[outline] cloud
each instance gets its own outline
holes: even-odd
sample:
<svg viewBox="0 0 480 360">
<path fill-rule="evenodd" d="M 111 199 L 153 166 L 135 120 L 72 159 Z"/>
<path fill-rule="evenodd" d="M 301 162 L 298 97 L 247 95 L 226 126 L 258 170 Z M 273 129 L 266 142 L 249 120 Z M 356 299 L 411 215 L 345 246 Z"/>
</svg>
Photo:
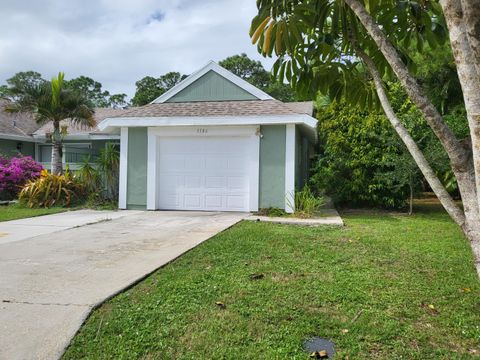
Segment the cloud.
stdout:
<svg viewBox="0 0 480 360">
<path fill-rule="evenodd" d="M 133 97 L 136 81 L 147 75 L 157 76 L 173 70 L 188 74 L 198 69 L 210 60 L 219 61 L 228 56 L 245 52 L 251 57 L 262 61 L 267 69 L 271 68 L 272 60 L 262 58 L 251 43 L 248 34 L 251 19 L 256 15 L 255 1 L 251 0 L 99 0 L 43 0 L 9 0 L 2 3 L 2 21 L 0 27 L 0 84 L 19 71 L 36 70 L 48 78 L 63 70 L 68 78 L 84 75 L 101 82 L 105 88 L 113 93 L 123 92 Z"/>
</svg>

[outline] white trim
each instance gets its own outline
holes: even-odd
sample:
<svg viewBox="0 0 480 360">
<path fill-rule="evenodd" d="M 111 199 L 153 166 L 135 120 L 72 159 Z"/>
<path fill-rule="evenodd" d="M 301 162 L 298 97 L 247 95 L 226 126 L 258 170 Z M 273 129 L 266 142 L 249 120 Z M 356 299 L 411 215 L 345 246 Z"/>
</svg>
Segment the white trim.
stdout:
<svg viewBox="0 0 480 360">
<path fill-rule="evenodd" d="M 128 127 L 121 127 L 120 146 L 120 158 L 119 181 L 119 209 L 127 209 L 127 181 L 128 167 L 127 169 L 128 163 Z"/>
<path fill-rule="evenodd" d="M 249 171 L 250 175 L 250 192 L 249 207 L 250 211 L 255 212 L 259 210 L 259 188 L 260 156 L 260 135 L 259 126 L 255 130 L 255 134 L 250 137 L 250 150 L 251 148 L 250 157 L 250 167 Z"/>
<path fill-rule="evenodd" d="M 63 139 L 63 141 L 78 140 L 119 140 L 121 136 L 114 134 L 80 134 L 76 135 L 66 135 Z M 44 142 L 48 139 L 47 138 L 45 134 L 37 134 L 33 135 L 34 139 L 36 139 L 32 141 L 40 141 Z"/>
<path fill-rule="evenodd" d="M 158 148 L 157 141 L 158 137 L 155 133 L 153 128 L 148 128 L 148 133 L 147 137 L 148 141 L 147 166 L 147 210 L 156 210 L 158 207 L 158 183 L 157 179 L 158 167 L 158 159 L 157 161 Z"/>
<path fill-rule="evenodd" d="M 312 131 L 316 131 L 317 120 L 310 116 L 305 114 L 291 115 L 237 116 L 201 116 L 171 117 L 123 117 L 107 118 L 102 121 L 98 126 L 101 131 L 114 131 L 115 128 L 122 127 L 141 127 L 164 126 L 201 126 L 224 125 L 228 126 L 233 125 L 262 125 L 285 124 L 303 124 Z"/>
<path fill-rule="evenodd" d="M 295 143 L 296 137 L 295 130 L 295 124 L 286 124 L 286 135 L 285 158 L 285 211 L 288 213 L 292 213 L 295 211 L 294 206 L 295 176 Z"/>
<path fill-rule="evenodd" d="M 273 100 L 271 96 L 252 85 L 246 81 L 217 64 L 213 60 L 200 69 L 189 76 L 156 99 L 150 103 L 163 103 L 174 96 L 197 80 L 208 72 L 213 71 L 225 78 L 257 98 L 261 100 Z"/>
<path fill-rule="evenodd" d="M 0 133 L 0 139 L 11 140 L 21 141 L 26 142 L 36 142 L 34 138 L 33 137 L 17 135 L 12 135 L 8 134 Z"/>
<path fill-rule="evenodd" d="M 257 126 L 186 126 L 180 127 L 164 126 L 162 127 L 149 127 L 148 129 L 149 133 L 163 137 L 179 137 L 177 136 L 186 137 L 205 137 L 222 136 L 220 137 L 229 136 L 233 137 L 244 136 L 250 136 L 256 134 Z"/>
</svg>

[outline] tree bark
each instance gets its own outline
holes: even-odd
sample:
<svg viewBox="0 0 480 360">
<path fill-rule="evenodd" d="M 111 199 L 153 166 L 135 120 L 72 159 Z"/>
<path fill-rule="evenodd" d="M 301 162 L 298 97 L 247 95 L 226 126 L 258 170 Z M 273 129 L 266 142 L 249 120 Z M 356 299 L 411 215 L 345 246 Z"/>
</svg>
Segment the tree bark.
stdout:
<svg viewBox="0 0 480 360">
<path fill-rule="evenodd" d="M 443 10 L 449 31 L 449 35 L 457 70 L 461 85 L 470 130 L 472 146 L 473 161 L 475 172 L 475 176 L 477 199 L 477 204 L 480 204 L 480 102 L 480 77 L 475 65 L 480 59 L 475 59 L 475 54 L 470 45 L 467 33 L 467 27 L 460 1 L 456 0 L 441 0 L 440 3 Z"/>
<path fill-rule="evenodd" d="M 444 187 L 429 164 L 419 147 L 398 118 L 392 108 L 389 100 L 383 86 L 383 81 L 379 72 L 376 66 L 370 57 L 364 52 L 358 48 L 356 50 L 358 56 L 362 59 L 373 79 L 380 102 L 388 119 L 414 159 L 419 168 L 430 186 L 447 212 L 458 225 L 463 228 L 465 224 L 465 217 L 463 212 L 456 204 L 453 199 Z"/>
<path fill-rule="evenodd" d="M 356 15 L 377 45 L 405 90 L 413 102 L 419 109 L 441 143 L 450 159 L 451 166 L 457 180 L 464 208 L 463 214 L 451 199 L 439 196 L 442 192 L 440 188 L 435 189 L 429 181 L 430 186 L 454 221 L 461 226 L 462 230 L 470 241 L 474 257 L 477 272 L 480 278 L 480 225 L 479 202 L 477 196 L 476 175 L 471 155 L 471 150 L 462 144 L 455 136 L 431 102 L 424 94 L 414 77 L 410 73 L 393 46 L 388 40 L 374 20 L 358 0 L 343 0 Z M 420 165 L 421 158 L 417 158 L 411 153 L 428 182 L 429 180 Z M 409 150 L 415 148 L 407 146 Z M 446 192 L 441 183 L 442 190 Z M 397 130 L 402 128 L 394 128 Z"/>
<path fill-rule="evenodd" d="M 63 173 L 63 161 L 62 163 L 63 151 L 62 152 L 63 145 L 61 139 L 60 128 L 58 122 L 54 122 L 54 131 L 52 135 L 52 147 L 51 168 L 51 172 L 54 174 L 59 175 Z"/>
<path fill-rule="evenodd" d="M 440 114 L 428 98 L 423 92 L 416 80 L 410 73 L 407 67 L 402 61 L 398 53 L 377 24 L 361 3 L 357 0 L 343 0 L 353 11 L 377 45 L 405 90 L 411 99 L 423 114 L 427 122 L 443 145 L 452 163 L 457 171 L 465 171 L 468 166 L 468 152 L 462 147 L 460 142 L 447 125 Z"/>
<path fill-rule="evenodd" d="M 467 33 L 467 37 L 472 51 L 474 55 L 474 59 L 476 68 L 478 74 L 480 74 L 480 4 L 478 0 L 462 0 L 461 2 L 464 16 Z"/>
</svg>

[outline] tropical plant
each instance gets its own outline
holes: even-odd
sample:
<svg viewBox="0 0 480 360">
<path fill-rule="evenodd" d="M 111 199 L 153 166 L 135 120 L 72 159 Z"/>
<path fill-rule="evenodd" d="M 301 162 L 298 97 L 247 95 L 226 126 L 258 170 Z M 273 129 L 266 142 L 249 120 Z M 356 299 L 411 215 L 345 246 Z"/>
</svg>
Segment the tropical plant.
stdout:
<svg viewBox="0 0 480 360">
<path fill-rule="evenodd" d="M 112 143 L 107 143 L 104 149 L 102 149 L 98 158 L 97 157 L 97 162 L 98 170 L 103 181 L 103 184 L 106 196 L 104 198 L 112 200 L 118 198 L 119 176 L 119 172 L 120 158 L 119 153 L 118 146 Z"/>
<path fill-rule="evenodd" d="M 77 172 L 79 180 L 85 188 L 88 196 L 88 203 L 96 206 L 108 203 L 116 202 L 118 198 L 119 174 L 119 154 L 118 145 L 111 143 L 107 143 L 104 149 L 101 150 L 99 155 L 94 163 L 92 164 L 90 157 L 86 157 Z"/>
<path fill-rule="evenodd" d="M 14 87 L 9 90 L 15 97 L 15 101 L 7 103 L 5 110 L 9 112 L 29 112 L 33 113 L 36 119 L 37 123 L 42 124 L 51 122 L 53 126 L 52 143 L 52 172 L 55 174 L 61 174 L 63 170 L 62 161 L 62 154 L 63 138 L 64 134 L 61 130 L 60 122 L 65 119 L 69 119 L 74 123 L 86 126 L 95 126 L 95 121 L 93 116 L 94 112 L 91 103 L 81 94 L 66 87 L 63 73 L 59 73 L 58 77 L 52 78 L 51 82 L 43 82 L 35 83 L 28 87 Z"/>
<path fill-rule="evenodd" d="M 302 218 L 309 218 L 317 214 L 320 209 L 325 205 L 325 199 L 321 196 L 316 196 L 312 191 L 308 185 L 305 185 L 303 189 L 299 191 L 295 191 L 294 194 L 291 194 L 286 197 L 286 200 L 288 207 L 295 209 L 295 216 Z"/>
<path fill-rule="evenodd" d="M 261 53 L 270 57 L 274 51 L 278 57 L 273 69 L 280 79 L 286 78 L 299 92 L 321 91 L 329 94 L 332 99 L 344 99 L 351 103 L 361 103 L 371 108 L 380 103 L 388 119 L 414 159 L 426 180 L 450 216 L 461 228 L 471 243 L 477 271 L 480 277 L 480 123 L 478 119 L 480 111 L 480 8 L 475 0 L 411 1 L 379 0 L 257 0 L 258 14 L 253 20 L 250 35 Z M 447 40 L 447 27 L 450 38 L 468 120 L 471 145 L 457 137 L 415 79 L 415 67 L 408 53 L 415 47 L 416 52 L 423 52 L 425 43 L 434 48 Z M 463 201 L 463 208 L 458 206 L 445 188 L 425 156 L 393 110 L 385 89 L 385 80 L 398 80 L 435 134 L 449 158 Z"/>
<path fill-rule="evenodd" d="M 22 186 L 30 180 L 35 179 L 39 177 L 43 168 L 40 164 L 35 161 L 32 157 L 18 155 L 11 158 L 0 156 L 0 200 L 12 200 L 17 196 Z"/>
<path fill-rule="evenodd" d="M 40 177 L 34 180 L 31 180 L 26 183 L 19 194 L 19 202 L 26 204 L 29 208 L 38 207 L 68 206 L 77 201 L 79 201 L 83 198 L 85 191 L 83 184 L 70 171 L 66 171 L 64 175 L 59 175 L 50 173 L 46 170 L 43 170 Z"/>
</svg>

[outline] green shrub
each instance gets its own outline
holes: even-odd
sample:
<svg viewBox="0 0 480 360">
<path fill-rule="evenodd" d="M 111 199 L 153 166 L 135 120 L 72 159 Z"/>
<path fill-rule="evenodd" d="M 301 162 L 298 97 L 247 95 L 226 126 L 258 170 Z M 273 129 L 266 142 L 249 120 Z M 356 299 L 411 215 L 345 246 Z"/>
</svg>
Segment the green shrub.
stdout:
<svg viewBox="0 0 480 360">
<path fill-rule="evenodd" d="M 295 211 L 295 216 L 303 218 L 309 218 L 315 215 L 325 204 L 325 199 L 320 196 L 316 196 L 312 191 L 309 186 L 306 185 L 301 191 L 295 191 L 294 196 L 287 196 L 287 203 L 290 207 L 294 207 Z"/>
<path fill-rule="evenodd" d="M 68 206 L 82 199 L 85 194 L 85 188 L 78 178 L 67 170 L 64 175 L 58 175 L 52 174 L 45 170 L 43 170 L 41 175 L 38 179 L 29 181 L 22 189 L 19 195 L 20 202 L 26 204 L 29 208 L 38 207 Z"/>
</svg>

